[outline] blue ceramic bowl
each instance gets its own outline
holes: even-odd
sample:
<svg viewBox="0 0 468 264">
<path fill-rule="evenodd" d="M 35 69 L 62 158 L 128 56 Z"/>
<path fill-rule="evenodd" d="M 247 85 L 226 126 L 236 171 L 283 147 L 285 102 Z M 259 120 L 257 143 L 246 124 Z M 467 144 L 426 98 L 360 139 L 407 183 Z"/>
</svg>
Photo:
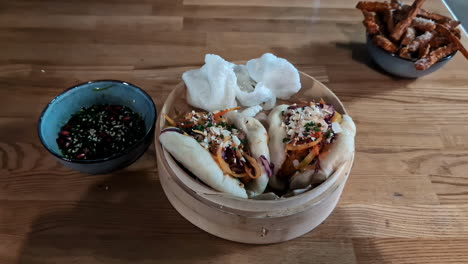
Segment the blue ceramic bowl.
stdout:
<svg viewBox="0 0 468 264">
<path fill-rule="evenodd" d="M 381 68 L 385 71 L 395 76 L 407 78 L 418 78 L 427 75 L 436 71 L 446 64 L 456 53 L 456 52 L 440 60 L 436 63 L 427 69 L 420 71 L 415 69 L 414 64 L 415 60 L 410 60 L 402 58 L 395 54 L 391 54 L 387 52 L 381 48 L 375 45 L 371 38 L 367 35 L 367 48 L 370 55 L 374 62 Z"/>
<path fill-rule="evenodd" d="M 66 166 L 75 170 L 86 173 L 95 174 L 107 173 L 128 166 L 139 158 L 146 150 L 153 140 L 156 117 L 156 108 L 150 96 L 140 88 L 126 82 L 111 80 L 101 80 L 99 81 L 92 81 L 74 86 L 66 90 L 53 99 L 47 106 L 42 113 L 39 120 L 38 129 L 39 138 L 46 149 L 62 163 Z M 69 159 L 63 156 L 56 142 L 60 129 L 68 121 L 71 116 L 82 108 L 90 106 L 96 104 L 110 104 L 127 106 L 142 116 L 146 127 L 146 133 L 144 137 L 132 146 L 121 152 L 102 159 L 88 160 Z"/>
</svg>

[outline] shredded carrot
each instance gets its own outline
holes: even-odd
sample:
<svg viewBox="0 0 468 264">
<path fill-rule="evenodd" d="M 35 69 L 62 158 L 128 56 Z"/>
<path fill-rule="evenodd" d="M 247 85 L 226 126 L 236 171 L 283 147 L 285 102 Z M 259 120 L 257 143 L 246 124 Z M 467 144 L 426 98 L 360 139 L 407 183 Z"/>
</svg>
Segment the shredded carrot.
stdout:
<svg viewBox="0 0 468 264">
<path fill-rule="evenodd" d="M 316 156 L 314 150 L 311 150 L 308 154 L 301 162 L 298 167 L 298 169 L 300 169 L 304 168 L 312 162 L 312 161 Z M 315 149 L 315 146 L 314 147 Z"/>
<path fill-rule="evenodd" d="M 170 125 L 175 126 L 176 124 L 177 123 L 164 113 L 162 114 L 167 121 Z"/>
<path fill-rule="evenodd" d="M 252 173 L 251 169 L 247 167 L 245 167 L 245 170 L 248 176 L 248 178 L 249 178 L 253 179 L 255 177 Z"/>
<path fill-rule="evenodd" d="M 242 109 L 239 107 L 235 107 L 233 108 L 227 109 L 220 111 L 212 116 L 215 121 L 225 114 L 231 111 Z"/>
<path fill-rule="evenodd" d="M 239 174 L 233 172 L 228 174 L 233 177 L 238 178 L 248 177 L 248 174 L 247 173 L 243 173 Z"/>
<path fill-rule="evenodd" d="M 319 102 L 320 104 L 324 104 L 325 106 L 326 103 L 322 97 Z"/>
<path fill-rule="evenodd" d="M 247 174 L 245 173 L 239 174 L 235 173 L 231 170 L 229 166 L 226 162 L 222 157 L 222 150 L 225 143 L 229 139 L 225 139 L 218 147 L 216 155 L 216 160 L 220 167 L 223 172 L 224 173 L 232 176 L 237 178 L 241 178 L 247 176 Z"/>
<path fill-rule="evenodd" d="M 261 175 L 261 170 L 259 165 L 255 158 L 254 158 L 250 156 L 245 153 L 243 155 L 245 158 L 250 164 L 254 169 L 255 171 L 255 175 L 252 175 L 251 172 L 246 169 L 247 174 L 253 179 L 256 179 L 260 177 Z"/>
<path fill-rule="evenodd" d="M 321 141 L 323 137 L 320 135 L 321 136 L 314 141 L 307 143 L 299 145 L 287 144 L 286 146 L 286 150 L 291 150 L 295 151 L 299 150 L 306 149 L 310 148 L 316 145 L 321 142 Z"/>
<path fill-rule="evenodd" d="M 319 156 L 320 152 L 320 148 L 319 145 L 315 145 L 313 148 L 313 152 L 315 156 Z"/>
</svg>

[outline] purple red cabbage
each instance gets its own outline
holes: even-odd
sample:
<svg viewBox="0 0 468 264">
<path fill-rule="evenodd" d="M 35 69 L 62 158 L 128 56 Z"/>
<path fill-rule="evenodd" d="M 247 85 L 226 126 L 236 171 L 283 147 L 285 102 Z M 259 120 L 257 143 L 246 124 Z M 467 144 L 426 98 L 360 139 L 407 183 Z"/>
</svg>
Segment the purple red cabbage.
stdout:
<svg viewBox="0 0 468 264">
<path fill-rule="evenodd" d="M 170 127 L 168 128 L 167 128 L 161 131 L 161 135 L 162 134 L 166 132 L 176 132 L 181 134 L 185 133 L 180 129 L 175 127 Z"/>
<path fill-rule="evenodd" d="M 263 155 L 261 155 L 260 158 L 261 162 L 264 167 L 268 177 L 271 177 L 273 174 L 274 164 L 268 161 L 268 159 Z"/>
<path fill-rule="evenodd" d="M 222 153 L 222 158 L 228 163 L 231 170 L 236 173 L 243 173 L 245 164 L 241 160 L 236 157 L 236 153 L 233 149 L 228 147 Z"/>
<path fill-rule="evenodd" d="M 326 116 L 325 116 L 324 120 L 328 123 L 330 123 L 335 113 L 335 110 L 333 105 L 329 104 L 324 104 L 326 105 L 323 105 L 322 109 L 328 110 L 328 111 L 332 112 L 332 113 Z"/>
</svg>

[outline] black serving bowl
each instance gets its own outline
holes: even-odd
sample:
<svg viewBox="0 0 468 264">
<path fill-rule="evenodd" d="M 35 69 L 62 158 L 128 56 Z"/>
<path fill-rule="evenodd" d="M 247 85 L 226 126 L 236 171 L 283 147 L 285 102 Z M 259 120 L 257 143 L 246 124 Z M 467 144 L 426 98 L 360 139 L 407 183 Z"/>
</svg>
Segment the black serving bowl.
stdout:
<svg viewBox="0 0 468 264">
<path fill-rule="evenodd" d="M 402 58 L 395 54 L 392 54 L 386 51 L 379 47 L 373 42 L 371 37 L 367 34 L 367 48 L 370 56 L 376 64 L 386 72 L 398 77 L 409 78 L 418 78 L 432 73 L 436 71 L 445 65 L 456 53 L 455 52 L 444 58 L 440 60 L 426 70 L 417 70 L 414 65 L 416 60 L 410 60 Z"/>
</svg>

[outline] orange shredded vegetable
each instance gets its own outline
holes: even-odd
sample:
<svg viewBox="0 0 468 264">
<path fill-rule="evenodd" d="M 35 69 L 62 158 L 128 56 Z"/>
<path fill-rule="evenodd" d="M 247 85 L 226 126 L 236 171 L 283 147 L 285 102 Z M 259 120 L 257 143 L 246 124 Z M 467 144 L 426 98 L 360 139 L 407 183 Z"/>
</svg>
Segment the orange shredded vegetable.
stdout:
<svg viewBox="0 0 468 264">
<path fill-rule="evenodd" d="M 313 148 L 313 152 L 315 156 L 319 156 L 320 152 L 320 147 L 317 145 L 316 144 Z"/>
<path fill-rule="evenodd" d="M 286 150 L 290 150 L 294 151 L 306 149 L 310 148 L 320 143 L 323 137 L 320 135 L 321 136 L 314 141 L 307 143 L 299 145 L 287 144 L 286 146 Z"/>
<path fill-rule="evenodd" d="M 312 162 L 312 161 L 316 156 L 314 151 L 312 151 L 314 150 L 310 151 L 306 157 L 302 160 L 298 167 L 298 169 L 300 169 L 304 168 Z"/>
<path fill-rule="evenodd" d="M 242 109 L 239 107 L 233 107 L 235 108 L 226 109 L 219 112 L 213 115 L 213 117 L 214 121 L 218 120 L 220 117 L 229 112 L 232 111 Z"/>
<path fill-rule="evenodd" d="M 218 147 L 216 155 L 216 159 L 220 167 L 223 172 L 237 178 L 240 178 L 248 176 L 246 173 L 238 174 L 233 172 L 230 168 L 226 161 L 222 158 L 222 152 L 224 144 L 229 140 L 227 139 L 225 139 Z"/>
<path fill-rule="evenodd" d="M 176 122 L 167 115 L 164 113 L 162 114 L 167 121 L 171 126 L 175 126 L 176 124 Z"/>
<path fill-rule="evenodd" d="M 247 174 L 250 179 L 254 179 L 255 176 L 253 175 L 251 169 L 247 167 L 245 167 L 245 170 Z"/>
<path fill-rule="evenodd" d="M 255 158 L 254 158 L 250 156 L 245 153 L 243 155 L 245 158 L 250 164 L 254 169 L 255 171 L 255 175 L 252 175 L 249 168 L 248 170 L 246 166 L 246 171 L 250 178 L 251 177 L 252 179 L 256 179 L 260 177 L 261 175 L 261 170 L 259 165 Z"/>
</svg>

